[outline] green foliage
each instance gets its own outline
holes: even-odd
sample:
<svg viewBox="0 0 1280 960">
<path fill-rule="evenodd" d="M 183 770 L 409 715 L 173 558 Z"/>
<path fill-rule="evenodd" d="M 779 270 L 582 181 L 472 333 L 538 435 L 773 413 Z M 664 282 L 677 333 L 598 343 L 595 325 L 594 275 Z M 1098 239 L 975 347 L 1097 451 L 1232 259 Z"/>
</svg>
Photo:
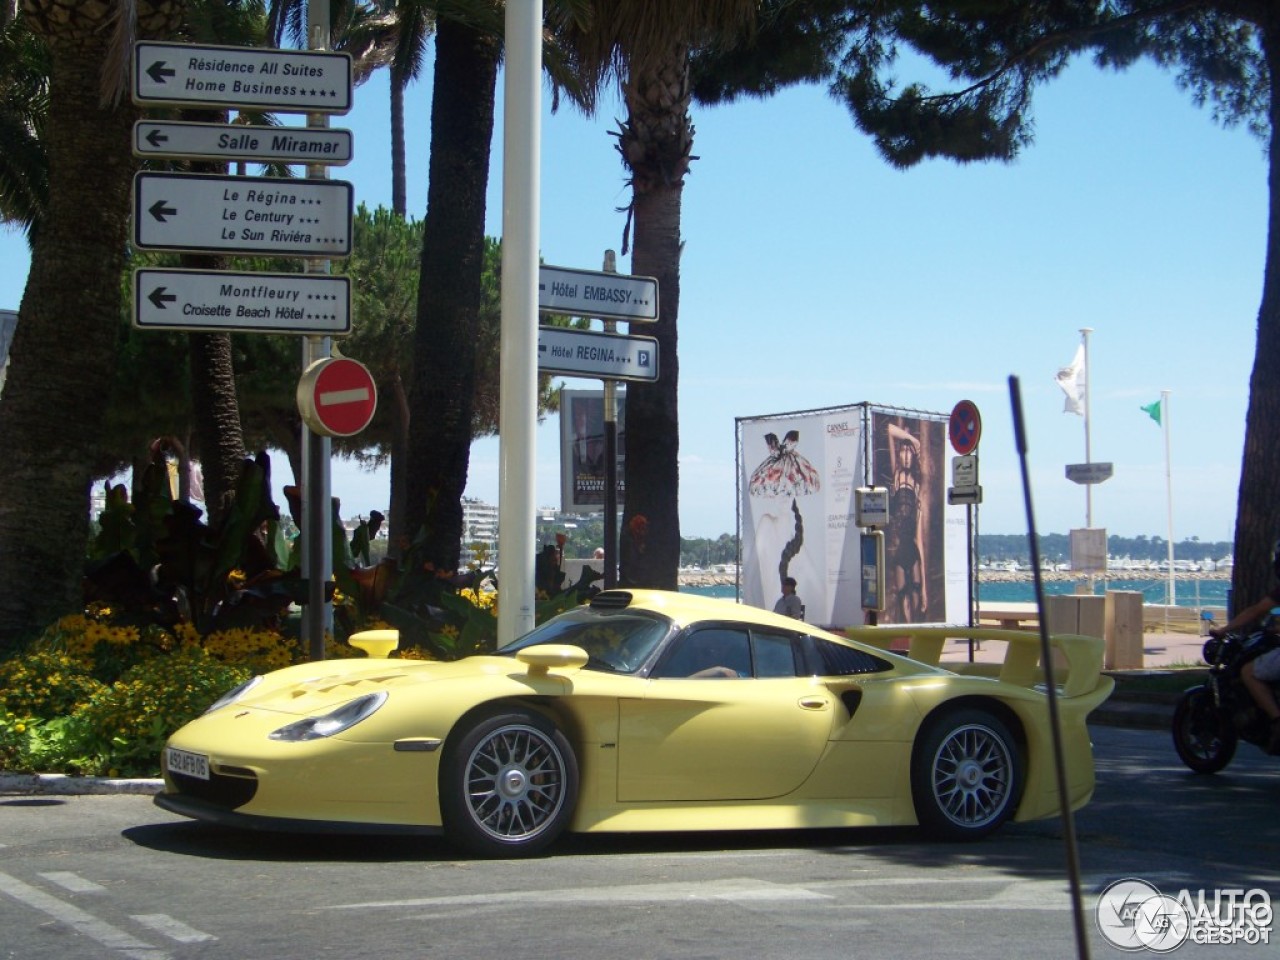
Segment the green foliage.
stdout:
<svg viewBox="0 0 1280 960">
<path fill-rule="evenodd" d="M 164 742 L 176 729 L 200 715 L 218 696 L 252 676 L 253 670 L 248 666 L 223 662 L 199 646 L 187 646 L 169 657 L 145 661 L 127 671 L 116 683 L 92 697 L 71 715 L 74 733 L 83 756 L 78 761 L 86 767 L 80 771 L 92 775 L 149 773 L 155 771 Z"/>
<path fill-rule="evenodd" d="M 164 459 L 156 459 L 143 477 L 141 503 L 129 509 L 122 490 L 111 491 L 86 574 L 87 591 L 92 599 L 116 607 L 118 615 L 129 616 L 137 622 L 171 627 L 188 619 L 202 634 L 239 625 L 276 623 L 299 592 L 297 575 L 282 572 L 279 551 L 279 510 L 271 499 L 269 458 L 265 453 L 244 462 L 233 505 L 215 530 L 200 521 L 201 511 L 186 502 L 170 500 Z"/>
<path fill-rule="evenodd" d="M 91 664 L 66 653 L 53 650 L 37 650 L 21 657 L 0 662 L 0 689 L 3 693 L 0 705 L 11 714 L 31 720 L 50 720 L 70 714 L 77 705 L 104 691 L 105 685 L 93 676 Z"/>
</svg>

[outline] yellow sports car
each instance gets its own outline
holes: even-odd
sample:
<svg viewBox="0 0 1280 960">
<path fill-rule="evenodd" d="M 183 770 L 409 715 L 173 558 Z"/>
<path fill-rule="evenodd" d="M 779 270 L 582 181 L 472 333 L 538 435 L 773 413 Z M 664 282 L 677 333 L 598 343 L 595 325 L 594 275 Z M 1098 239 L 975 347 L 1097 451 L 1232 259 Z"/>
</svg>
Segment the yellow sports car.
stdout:
<svg viewBox="0 0 1280 960">
<path fill-rule="evenodd" d="M 497 654 L 444 663 L 388 658 L 395 639 L 378 634 L 353 638 L 371 657 L 303 664 L 252 679 L 172 736 L 164 752 L 165 789 L 155 800 L 165 810 L 217 823 L 272 830 L 439 833 L 476 854 L 510 856 L 541 851 L 564 831 L 620 832 L 918 825 L 948 840 L 982 837 L 1005 822 L 1056 815 L 1059 796 L 1037 634 L 964 630 L 961 634 L 1009 644 L 1003 663 L 935 665 L 945 642 L 958 628 L 857 628 L 845 637 L 751 607 L 677 592 L 608 590 L 579 608 L 552 619 Z M 1102 640 L 1059 635 L 1054 670 L 1070 803 L 1081 807 L 1092 795 L 1095 774 L 1085 717 L 1109 695 L 1113 680 L 1101 674 Z M 911 643 L 906 655 L 886 649 L 905 636 Z"/>
</svg>

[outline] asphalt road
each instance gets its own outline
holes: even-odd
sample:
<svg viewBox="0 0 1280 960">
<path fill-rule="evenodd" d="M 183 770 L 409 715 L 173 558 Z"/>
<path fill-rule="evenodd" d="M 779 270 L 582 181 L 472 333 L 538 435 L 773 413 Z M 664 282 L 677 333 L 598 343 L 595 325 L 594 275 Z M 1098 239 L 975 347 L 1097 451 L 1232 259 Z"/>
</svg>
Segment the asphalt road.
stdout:
<svg viewBox="0 0 1280 960">
<path fill-rule="evenodd" d="M 1079 956 L 1060 821 L 1010 825 L 988 841 L 966 845 L 932 845 L 911 829 L 567 838 L 546 858 L 527 861 L 471 861 L 439 841 L 271 836 L 237 833 L 182 820 L 154 807 L 147 796 L 0 797 L 0 957 L 27 960 L 186 960 L 325 960 L 329 958 L 618 958 L 805 958 L 1030 958 Z M 1102 938 L 1093 916 L 1099 892 L 1115 879 L 1140 877 L 1172 896 L 1180 889 L 1260 889 L 1280 899 L 1280 761 L 1245 746 L 1231 768 L 1214 777 L 1200 778 L 1182 769 L 1164 732 L 1095 728 L 1100 783 L 1094 802 L 1075 817 L 1087 948 L 1092 957 L 1125 956 Z M 1174 956 L 1228 959 L 1276 956 L 1276 946 L 1205 946 L 1187 942 Z"/>
</svg>

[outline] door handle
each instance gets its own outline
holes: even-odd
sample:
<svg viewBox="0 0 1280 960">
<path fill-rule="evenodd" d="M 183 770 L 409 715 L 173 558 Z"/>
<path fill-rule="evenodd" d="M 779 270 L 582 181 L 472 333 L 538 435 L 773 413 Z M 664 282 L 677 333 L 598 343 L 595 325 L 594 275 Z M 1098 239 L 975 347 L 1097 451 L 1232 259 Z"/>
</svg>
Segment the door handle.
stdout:
<svg viewBox="0 0 1280 960">
<path fill-rule="evenodd" d="M 826 697 L 812 696 L 800 698 L 798 703 L 801 708 L 811 710 L 821 710 L 829 707 L 829 701 Z"/>
</svg>

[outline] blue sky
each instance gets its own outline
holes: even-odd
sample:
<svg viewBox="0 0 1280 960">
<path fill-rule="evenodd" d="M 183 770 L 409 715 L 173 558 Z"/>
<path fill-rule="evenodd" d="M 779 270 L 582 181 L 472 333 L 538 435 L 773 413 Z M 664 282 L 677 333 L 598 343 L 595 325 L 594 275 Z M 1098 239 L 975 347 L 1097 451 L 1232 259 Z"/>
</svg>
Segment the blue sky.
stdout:
<svg viewBox="0 0 1280 960">
<path fill-rule="evenodd" d="M 1169 389 L 1173 538 L 1231 539 L 1266 236 L 1266 169 L 1262 145 L 1242 129 L 1224 130 L 1177 89 L 1172 76 L 1146 64 L 1117 75 L 1081 61 L 1036 96 L 1036 140 L 1013 165 L 930 162 L 903 172 L 885 165 L 839 104 L 818 87 L 789 90 L 769 100 L 694 111 L 696 161 L 684 191 L 681 320 L 681 525 L 685 536 L 714 536 L 735 530 L 735 418 L 867 402 L 946 414 L 962 398 L 982 409 L 979 529 L 987 533 L 1021 533 L 1026 527 L 1006 381 L 1020 377 L 1036 516 L 1040 530 L 1062 532 L 1085 524 L 1085 489 L 1065 479 L 1064 465 L 1085 460 L 1083 421 L 1066 413 L 1053 375 L 1074 356 L 1082 327 L 1090 327 L 1092 460 L 1114 462 L 1114 477 L 1093 489 L 1093 523 L 1119 535 L 1169 535 L 1164 434 L 1140 409 Z M 622 108 L 610 101 L 593 120 L 567 108 L 543 119 L 541 250 L 546 263 L 598 270 L 605 248 L 620 249 L 627 190 L 611 135 Z M 386 84 L 381 75 L 357 89 L 354 112 L 333 122 L 355 131 L 355 161 L 332 175 L 355 183 L 357 203 L 390 204 Z M 409 93 L 410 212 L 425 213 L 430 67 Z M 386 506 L 387 477 L 335 461 L 332 484 L 347 516 Z M 26 240 L 0 231 L 0 307 L 16 308 L 27 278 Z M 558 504 L 558 428 L 554 417 L 538 431 L 537 503 Z M 473 447 L 469 494 L 497 502 L 498 440 Z M 501 233 L 501 107 L 490 178 L 489 233 Z M 595 382 L 571 379 L 565 385 L 586 390 Z"/>
</svg>

